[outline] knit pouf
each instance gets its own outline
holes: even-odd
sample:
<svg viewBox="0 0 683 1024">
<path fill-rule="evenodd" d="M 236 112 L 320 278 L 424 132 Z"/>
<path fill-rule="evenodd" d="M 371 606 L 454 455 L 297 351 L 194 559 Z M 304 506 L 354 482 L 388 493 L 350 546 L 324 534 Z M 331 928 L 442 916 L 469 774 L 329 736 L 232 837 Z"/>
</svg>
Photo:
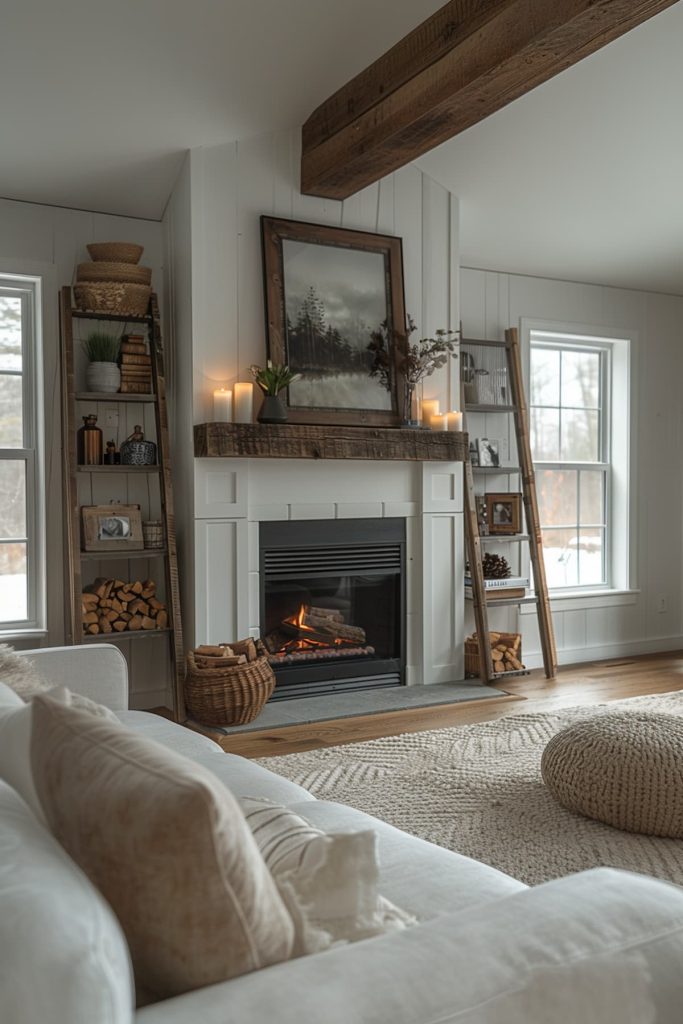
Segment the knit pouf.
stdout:
<svg viewBox="0 0 683 1024">
<path fill-rule="evenodd" d="M 683 718 L 665 713 L 638 711 L 613 711 L 570 725 L 552 738 L 543 752 L 541 766 L 543 780 L 549 791 L 567 809 L 626 831 L 664 837 L 683 838 Z"/>
</svg>

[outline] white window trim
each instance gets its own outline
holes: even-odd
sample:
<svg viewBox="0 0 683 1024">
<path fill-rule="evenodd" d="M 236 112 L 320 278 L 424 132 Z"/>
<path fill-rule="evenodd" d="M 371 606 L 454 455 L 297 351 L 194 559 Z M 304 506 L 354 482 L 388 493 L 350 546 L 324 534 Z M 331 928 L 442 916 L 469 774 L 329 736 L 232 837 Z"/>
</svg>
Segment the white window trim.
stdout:
<svg viewBox="0 0 683 1024">
<path fill-rule="evenodd" d="M 637 506 L 637 479 L 635 453 L 635 440 L 638 436 L 638 414 L 634 367 L 638 367 L 638 333 L 629 328 L 620 329 L 609 326 L 531 318 L 520 318 L 520 333 L 523 370 L 527 401 L 530 393 L 530 340 L 532 331 L 573 335 L 595 341 L 613 341 L 609 404 L 613 424 L 616 409 L 630 428 L 622 433 L 611 428 L 611 461 L 612 467 L 610 493 L 610 546 L 607 563 L 611 568 L 611 579 L 607 586 L 592 586 L 574 590 L 550 591 L 551 607 L 556 611 L 634 603 L 639 592 L 636 570 Z M 521 606 L 520 614 L 535 612 L 535 606 Z"/>
<path fill-rule="evenodd" d="M 1 450 L 10 458 L 26 460 L 27 569 L 28 605 L 28 618 L 16 621 L 4 621 L 0 623 L 0 638 L 42 636 L 47 632 L 45 528 L 46 523 L 45 496 L 45 477 L 43 375 L 43 290 L 42 277 L 5 271 L 0 264 L 0 286 L 7 288 L 18 287 L 31 296 L 25 304 L 29 341 L 22 354 L 22 394 L 24 422 L 26 426 L 23 448 Z"/>
</svg>

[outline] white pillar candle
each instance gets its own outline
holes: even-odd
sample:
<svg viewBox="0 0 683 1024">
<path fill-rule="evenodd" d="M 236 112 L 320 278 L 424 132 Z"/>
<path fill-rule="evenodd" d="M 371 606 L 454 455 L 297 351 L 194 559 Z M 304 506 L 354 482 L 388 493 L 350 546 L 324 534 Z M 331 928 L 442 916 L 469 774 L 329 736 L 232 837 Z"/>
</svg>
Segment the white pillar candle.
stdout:
<svg viewBox="0 0 683 1024">
<path fill-rule="evenodd" d="M 452 411 L 447 414 L 447 429 L 451 431 L 462 432 L 462 412 Z"/>
<path fill-rule="evenodd" d="M 236 383 L 234 386 L 234 423 L 251 423 L 253 418 L 253 383 Z"/>
<path fill-rule="evenodd" d="M 430 416 L 430 428 L 434 431 L 444 431 L 448 429 L 447 414 L 434 414 Z"/>
<path fill-rule="evenodd" d="M 430 424 L 430 416 L 439 414 L 439 400 L 433 399 L 429 399 L 427 400 L 422 400 L 421 405 L 421 417 L 422 423 L 425 427 Z"/>
<path fill-rule="evenodd" d="M 232 422 L 232 391 L 224 388 L 220 388 L 213 391 L 213 399 L 214 421 L 228 423 Z"/>
</svg>

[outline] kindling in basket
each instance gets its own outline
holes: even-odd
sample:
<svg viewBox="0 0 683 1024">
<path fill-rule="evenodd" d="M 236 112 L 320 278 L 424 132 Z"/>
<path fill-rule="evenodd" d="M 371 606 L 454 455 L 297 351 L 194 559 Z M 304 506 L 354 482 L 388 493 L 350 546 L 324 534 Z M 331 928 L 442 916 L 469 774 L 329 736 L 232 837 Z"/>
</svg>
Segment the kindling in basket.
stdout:
<svg viewBox="0 0 683 1024">
<path fill-rule="evenodd" d="M 185 703 L 190 716 L 200 723 L 211 725 L 237 725 L 249 723 L 256 718 L 273 692 L 276 680 L 262 641 L 249 638 L 230 645 L 202 646 L 190 651 L 187 656 L 187 671 L 185 683 Z"/>
</svg>

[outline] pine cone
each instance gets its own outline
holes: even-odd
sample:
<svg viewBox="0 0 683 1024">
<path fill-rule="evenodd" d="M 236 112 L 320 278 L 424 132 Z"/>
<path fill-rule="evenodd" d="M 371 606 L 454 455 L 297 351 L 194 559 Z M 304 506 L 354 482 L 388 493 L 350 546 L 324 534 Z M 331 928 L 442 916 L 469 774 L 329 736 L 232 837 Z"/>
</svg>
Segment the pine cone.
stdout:
<svg viewBox="0 0 683 1024">
<path fill-rule="evenodd" d="M 500 555 L 491 553 L 485 553 L 482 560 L 482 567 L 484 579 L 503 579 L 511 577 L 510 565 L 504 557 Z"/>
</svg>

